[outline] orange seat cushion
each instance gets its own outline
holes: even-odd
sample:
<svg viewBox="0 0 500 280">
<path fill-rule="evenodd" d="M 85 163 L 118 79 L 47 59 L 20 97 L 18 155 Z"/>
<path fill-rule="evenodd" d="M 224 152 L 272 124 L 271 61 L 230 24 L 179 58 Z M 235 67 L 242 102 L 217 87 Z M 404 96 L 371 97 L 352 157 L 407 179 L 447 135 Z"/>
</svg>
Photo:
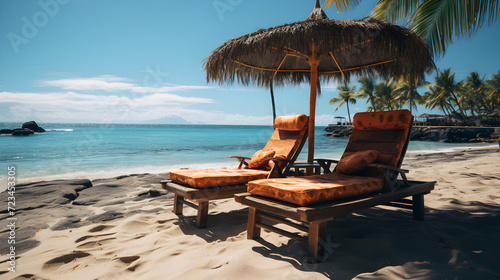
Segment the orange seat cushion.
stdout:
<svg viewBox="0 0 500 280">
<path fill-rule="evenodd" d="M 359 171 L 365 168 L 369 164 L 375 161 L 380 154 L 380 152 L 373 150 L 367 150 L 365 151 L 360 151 L 352 154 L 341 159 L 336 166 L 336 171 L 345 174 L 351 174 Z"/>
<path fill-rule="evenodd" d="M 382 190 L 383 182 L 382 178 L 359 176 L 347 175 L 336 172 L 325 174 L 291 178 L 265 179 L 252 181 L 248 183 L 248 192 L 252 194 L 273 198 L 302 206 L 320 202 L 365 194 Z"/>
<path fill-rule="evenodd" d="M 412 115 L 409 110 L 396 110 L 392 111 L 374 112 L 358 113 L 354 115 L 353 124 L 356 129 L 363 130 L 384 130 L 405 129 L 409 127 L 411 123 Z"/>
<path fill-rule="evenodd" d="M 196 188 L 218 187 L 244 184 L 252 180 L 267 178 L 269 171 L 264 170 L 244 169 L 203 169 L 201 170 L 181 170 L 173 172 L 170 172 L 170 179 L 174 182 L 190 186 Z"/>
<path fill-rule="evenodd" d="M 298 114 L 300 115 L 290 116 L 281 116 L 275 119 L 274 126 L 276 129 L 288 131 L 299 131 L 303 129 L 303 128 L 307 126 L 309 120 L 307 116 L 303 114 Z"/>
<path fill-rule="evenodd" d="M 255 153 L 249 162 L 248 167 L 248 168 L 253 169 L 263 167 L 267 167 L 271 158 L 275 155 L 275 151 L 271 149 L 266 149 L 264 150 L 260 150 Z"/>
</svg>

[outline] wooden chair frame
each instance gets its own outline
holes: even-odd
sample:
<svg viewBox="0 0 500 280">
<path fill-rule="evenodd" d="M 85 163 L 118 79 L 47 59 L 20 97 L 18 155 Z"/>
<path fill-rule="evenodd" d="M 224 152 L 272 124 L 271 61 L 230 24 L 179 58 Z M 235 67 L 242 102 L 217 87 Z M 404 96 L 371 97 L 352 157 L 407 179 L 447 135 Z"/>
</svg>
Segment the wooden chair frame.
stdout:
<svg viewBox="0 0 500 280">
<path fill-rule="evenodd" d="M 434 187 L 436 182 L 408 181 L 405 175 L 409 171 L 400 168 L 409 143 L 412 125 L 411 124 L 399 159 L 395 167 L 381 164 L 370 164 L 368 167 L 384 169 L 384 190 L 391 190 L 319 203 L 308 206 L 299 206 L 275 199 L 268 198 L 248 193 L 236 194 L 234 200 L 250 208 L 247 229 L 247 239 L 258 239 L 262 228 L 308 244 L 308 256 L 317 261 L 321 261 L 325 257 L 324 252 L 326 241 L 326 224 L 338 216 L 355 212 L 379 205 L 389 205 L 395 207 L 413 210 L 413 218 L 417 220 L 424 220 L 424 195 L 429 193 Z M 318 159 L 316 160 L 326 173 L 330 173 L 332 164 L 340 162 L 338 160 Z M 285 224 L 306 233 L 306 236 L 289 232 L 272 225 L 272 223 L 278 223 Z M 402 176 L 402 180 L 398 180 L 398 175 Z"/>
<path fill-rule="evenodd" d="M 321 261 L 324 257 L 324 251 L 326 243 L 326 228 L 327 222 L 332 221 L 335 217 L 363 210 L 379 205 L 386 205 L 413 210 L 413 219 L 418 220 L 424 220 L 424 195 L 429 193 L 433 189 L 436 182 L 430 182 L 408 181 L 409 186 L 400 189 L 393 192 L 377 193 L 373 193 L 366 195 L 320 203 L 310 206 L 299 206 L 281 201 L 245 193 L 235 195 L 235 200 L 244 205 L 250 207 L 247 229 L 247 239 L 256 239 L 260 237 L 261 229 L 265 229 L 308 244 L 308 256 L 317 261 Z M 306 236 L 301 235 L 283 230 L 272 225 L 271 222 L 285 224 L 306 233 Z M 404 183 L 402 181 L 398 181 L 399 185 Z M 412 199 L 405 199 L 412 196 Z"/>
<path fill-rule="evenodd" d="M 174 206 L 173 211 L 175 215 L 183 215 L 183 204 L 197 210 L 196 225 L 199 228 L 207 228 L 209 201 L 214 200 L 230 198 L 234 197 L 235 194 L 247 192 L 247 185 L 238 185 L 218 187 L 202 188 L 195 188 L 175 183 L 170 180 L 163 180 L 161 183 L 162 188 L 170 192 L 174 193 Z M 278 158 L 272 160 L 276 162 L 283 161 L 287 162 L 287 166 L 282 169 L 275 163 L 267 178 L 283 177 L 288 173 L 290 169 L 289 165 L 295 162 L 303 147 L 307 138 L 307 126 L 298 146 L 290 160 Z M 235 158 L 240 161 L 238 168 L 239 169 L 249 165 L 246 161 L 251 159 L 249 157 L 237 156 L 228 156 L 231 158 Z"/>
</svg>

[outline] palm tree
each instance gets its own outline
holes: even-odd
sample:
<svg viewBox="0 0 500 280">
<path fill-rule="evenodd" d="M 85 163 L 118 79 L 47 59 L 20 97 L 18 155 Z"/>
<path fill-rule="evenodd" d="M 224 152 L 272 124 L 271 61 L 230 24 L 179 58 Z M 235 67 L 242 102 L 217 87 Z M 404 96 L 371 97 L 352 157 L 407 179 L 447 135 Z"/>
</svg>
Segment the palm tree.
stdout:
<svg viewBox="0 0 500 280">
<path fill-rule="evenodd" d="M 451 116 L 451 106 L 447 101 L 444 95 L 441 94 L 438 88 L 434 87 L 430 86 L 432 87 L 429 87 L 429 91 L 425 92 L 424 96 L 421 102 L 421 103 L 425 104 L 426 108 L 432 109 L 439 108 L 443 113 L 449 117 Z"/>
<path fill-rule="evenodd" d="M 500 72 L 499 70 L 498 74 L 494 74 L 492 78 L 486 82 L 486 90 L 488 95 L 487 100 L 491 104 L 492 108 L 497 108 L 498 111 L 500 108 Z"/>
<path fill-rule="evenodd" d="M 481 105 L 487 113 L 491 113 L 493 108 L 489 106 L 485 99 L 487 99 L 484 78 L 480 78 L 479 73 L 475 71 L 470 73 L 466 79 L 460 99 L 465 98 L 469 104 L 476 108 L 476 112 L 481 113 Z"/>
<path fill-rule="evenodd" d="M 358 82 L 361 84 L 360 91 L 356 93 L 357 96 L 361 98 L 368 98 L 367 103 L 370 102 L 372 110 L 376 111 L 375 103 L 375 99 L 376 97 L 374 93 L 375 89 L 375 82 L 373 78 L 371 77 L 366 76 L 361 78 Z"/>
<path fill-rule="evenodd" d="M 465 86 L 464 85 L 463 81 L 460 81 L 457 85 L 458 89 L 456 90 L 458 91 L 460 95 L 459 102 L 463 107 L 464 111 L 470 110 L 471 115 L 475 118 L 475 111 L 479 112 L 479 107 L 476 102 L 477 101 L 474 97 L 473 90 Z"/>
<path fill-rule="evenodd" d="M 396 96 L 397 94 L 396 99 L 402 100 L 404 104 L 409 104 L 410 112 L 412 112 L 412 108 L 415 107 L 416 109 L 417 104 L 421 98 L 422 98 L 420 94 L 418 93 L 417 88 L 423 85 L 423 82 L 419 81 L 414 82 L 410 82 L 409 79 L 402 79 L 397 82 L 395 90 Z"/>
<path fill-rule="evenodd" d="M 392 110 L 400 108 L 400 102 L 395 97 L 395 87 L 394 83 L 391 79 L 390 81 L 381 81 L 376 84 L 375 87 L 374 93 L 376 97 L 375 101 L 376 109 L 381 111 L 382 110 Z"/>
<path fill-rule="evenodd" d="M 355 100 L 356 95 L 355 92 L 356 86 L 354 86 L 350 87 L 346 81 L 343 85 L 336 87 L 340 90 L 338 98 L 333 98 L 331 99 L 329 104 L 332 105 L 336 103 L 340 103 L 335 110 L 336 111 L 345 103 L 347 107 L 348 116 L 349 118 L 349 122 L 352 122 L 351 119 L 349 107 L 349 102 L 351 102 L 351 104 L 356 104 L 356 98 Z"/>
<path fill-rule="evenodd" d="M 435 78 L 435 84 L 427 83 L 428 86 L 436 88 L 437 92 L 441 95 L 438 99 L 442 99 L 449 103 L 449 108 L 457 115 L 461 116 L 462 119 L 467 118 L 463 110 L 463 107 L 458 98 L 456 94 L 460 89 L 460 84 L 456 83 L 454 78 L 455 74 L 451 72 L 451 67 L 442 71 L 439 71 L 437 76 L 433 77 Z M 458 111 L 456 110 L 452 104 L 454 104 L 458 107 Z"/>
<path fill-rule="evenodd" d="M 496 0 L 380 0 L 372 10 L 370 14 L 373 18 L 389 21 L 395 23 L 405 22 L 416 34 L 423 38 L 432 51 L 437 55 L 443 55 L 448 45 L 452 43 L 455 38 L 460 38 L 464 36 L 473 37 L 486 21 L 490 24 L 494 23 L 500 15 L 500 1 Z M 338 11 L 342 12 L 356 7 L 362 0 L 326 0 L 326 7 L 335 5 Z"/>
</svg>

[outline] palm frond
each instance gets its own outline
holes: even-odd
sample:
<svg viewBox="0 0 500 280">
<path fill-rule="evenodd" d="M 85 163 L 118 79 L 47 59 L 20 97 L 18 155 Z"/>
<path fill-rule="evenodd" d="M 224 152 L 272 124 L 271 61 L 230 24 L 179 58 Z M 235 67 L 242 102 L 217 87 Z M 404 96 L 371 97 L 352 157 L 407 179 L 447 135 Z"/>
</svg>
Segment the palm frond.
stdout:
<svg viewBox="0 0 500 280">
<path fill-rule="evenodd" d="M 340 12 L 345 12 L 358 6 L 359 4 L 362 0 L 327 0 L 324 7 L 329 8 L 333 5 L 334 5 L 337 11 Z"/>
<path fill-rule="evenodd" d="M 388 21 L 396 23 L 402 20 L 406 20 L 409 24 L 410 15 L 414 14 L 420 4 L 422 0 L 407 0 L 403 1 L 399 0 L 380 0 L 376 5 L 370 13 L 369 15 L 374 18 Z"/>
<path fill-rule="evenodd" d="M 452 43 L 455 38 L 460 38 L 464 36 L 473 37 L 486 21 L 491 24 L 496 21 L 500 11 L 499 0 L 424 0 L 409 20 L 411 22 L 410 27 L 416 34 L 422 37 L 434 54 L 443 56 L 448 45 Z"/>
</svg>

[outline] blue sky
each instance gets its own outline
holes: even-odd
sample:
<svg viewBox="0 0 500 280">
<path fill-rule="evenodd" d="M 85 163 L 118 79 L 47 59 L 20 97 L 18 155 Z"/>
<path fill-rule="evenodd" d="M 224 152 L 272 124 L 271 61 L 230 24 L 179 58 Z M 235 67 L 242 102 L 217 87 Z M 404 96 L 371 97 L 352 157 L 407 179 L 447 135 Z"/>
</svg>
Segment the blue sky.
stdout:
<svg viewBox="0 0 500 280">
<path fill-rule="evenodd" d="M 43 122 L 148 123 L 253 124 L 272 124 L 269 90 L 264 88 L 207 84 L 205 73 L 202 68 L 204 59 L 216 48 L 228 40 L 264 28 L 304 20 L 314 8 L 314 0 L 208 0 L 169 1 L 161 0 L 22 0 L 0 0 L 0 121 L 22 122 L 30 120 Z M 473 39 L 464 38 L 451 45 L 444 57 L 435 59 L 439 69 L 451 67 L 458 80 L 463 79 L 473 70 L 489 78 L 500 70 L 500 25 L 495 25 L 483 27 Z M 278 115 L 308 113 L 309 86 L 275 88 Z M 333 116 L 347 116 L 345 106 L 334 113 L 335 106 L 328 105 L 330 99 L 337 96 L 336 84 L 322 85 L 323 93 L 317 104 L 317 126 L 333 123 Z M 357 9 L 341 15 L 333 8 L 324 10 L 332 19 L 360 19 L 369 13 L 375 1 L 365 0 Z M 365 100 L 359 100 L 350 113 L 366 110 Z M 423 107 L 419 107 L 417 114 L 430 112 Z"/>
</svg>

